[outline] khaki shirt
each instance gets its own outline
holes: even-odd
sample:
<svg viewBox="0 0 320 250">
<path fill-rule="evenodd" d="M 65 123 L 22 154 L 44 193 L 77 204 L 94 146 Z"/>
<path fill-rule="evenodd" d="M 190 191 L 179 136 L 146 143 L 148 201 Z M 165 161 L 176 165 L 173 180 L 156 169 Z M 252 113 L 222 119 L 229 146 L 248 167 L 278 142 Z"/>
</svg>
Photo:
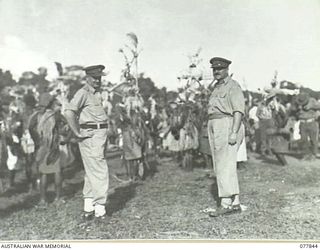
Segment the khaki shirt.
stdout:
<svg viewBox="0 0 320 250">
<path fill-rule="evenodd" d="M 102 103 L 103 101 L 100 92 L 96 92 L 94 88 L 87 84 L 86 84 L 79 90 L 78 90 L 70 102 L 66 105 L 65 110 L 71 110 L 77 113 L 79 118 L 79 124 L 102 123 L 107 122 L 107 116 L 103 107 Z"/>
<path fill-rule="evenodd" d="M 208 115 L 215 116 L 228 115 L 233 116 L 233 112 L 239 112 L 243 114 L 245 113 L 245 102 L 243 93 L 241 88 L 239 84 L 234 80 L 230 78 L 232 77 L 228 77 L 223 80 L 223 83 L 215 84 L 214 88 L 210 96 L 208 106 Z"/>
</svg>

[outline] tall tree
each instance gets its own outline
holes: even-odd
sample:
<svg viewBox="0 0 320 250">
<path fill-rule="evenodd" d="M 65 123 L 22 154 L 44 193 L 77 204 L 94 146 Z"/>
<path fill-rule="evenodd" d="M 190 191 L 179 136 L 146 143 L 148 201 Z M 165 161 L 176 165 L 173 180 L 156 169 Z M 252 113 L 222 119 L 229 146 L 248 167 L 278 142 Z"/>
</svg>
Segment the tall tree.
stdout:
<svg viewBox="0 0 320 250">
<path fill-rule="evenodd" d="M 10 71 L 4 71 L 4 73 L 2 69 L 0 69 L 0 90 L 1 90 L 5 87 L 12 86 L 16 85 L 16 81 L 14 80 L 12 75 Z"/>
<path fill-rule="evenodd" d="M 143 73 L 141 73 L 138 78 L 138 86 L 141 94 L 145 101 L 148 100 L 151 95 L 156 94 L 159 90 L 155 85 L 151 78 L 147 77 L 145 77 Z"/>
</svg>

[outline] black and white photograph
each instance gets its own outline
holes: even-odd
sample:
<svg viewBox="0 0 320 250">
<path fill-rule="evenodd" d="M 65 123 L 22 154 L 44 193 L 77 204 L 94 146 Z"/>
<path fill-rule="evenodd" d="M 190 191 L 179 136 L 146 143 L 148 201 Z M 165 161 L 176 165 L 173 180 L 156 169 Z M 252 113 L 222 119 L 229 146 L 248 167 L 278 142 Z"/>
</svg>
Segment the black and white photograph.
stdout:
<svg viewBox="0 0 320 250">
<path fill-rule="evenodd" d="M 177 241 L 236 242 L 309 241 L 309 245 L 300 245 L 300 248 L 316 248 L 320 237 L 320 152 L 319 148 L 320 106 L 320 0 L 48 0 L 0 0 L 0 242 L 73 241 L 98 242 L 123 241 L 173 242 Z M 66 244 L 46 248 L 69 248 Z"/>
</svg>

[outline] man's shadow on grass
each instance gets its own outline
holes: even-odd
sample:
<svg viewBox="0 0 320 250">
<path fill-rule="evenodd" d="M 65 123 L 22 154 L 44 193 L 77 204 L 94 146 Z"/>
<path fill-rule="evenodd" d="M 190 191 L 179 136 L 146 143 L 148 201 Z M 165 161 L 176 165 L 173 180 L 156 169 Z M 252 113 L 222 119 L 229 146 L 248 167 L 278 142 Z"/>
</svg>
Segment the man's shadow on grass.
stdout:
<svg viewBox="0 0 320 250">
<path fill-rule="evenodd" d="M 290 151 L 286 152 L 281 152 L 279 153 L 275 152 L 274 151 L 272 155 L 260 155 L 256 158 L 262 161 L 263 163 L 281 166 L 285 166 L 288 165 L 287 158 L 288 156 L 300 160 L 304 159 L 303 158 L 303 153 L 302 153 L 298 151 Z"/>
<path fill-rule="evenodd" d="M 136 194 L 136 187 L 142 184 L 135 182 L 131 182 L 133 183 L 128 183 L 128 185 L 117 187 L 114 190 L 108 197 L 106 208 L 107 215 L 110 216 L 114 213 L 124 208 L 127 202 L 134 198 Z"/>
<path fill-rule="evenodd" d="M 142 183 L 132 182 L 114 188 L 111 192 L 108 197 L 107 207 L 107 211 L 108 215 L 112 215 L 113 213 L 118 211 L 124 208 L 127 202 L 133 198 L 136 194 L 136 188 L 138 185 L 142 185 Z M 34 208 L 38 204 L 39 200 L 39 192 L 38 190 L 26 195 L 22 199 L 14 203 L 9 205 L 4 209 L 0 210 L 0 218 L 6 217 L 12 214 L 21 210 L 26 210 Z M 75 175 L 81 168 L 71 168 L 64 171 L 63 175 L 67 185 L 63 189 L 62 194 L 62 198 L 67 200 L 74 197 L 83 187 L 84 182 L 83 179 L 79 180 L 74 183 L 67 182 L 72 179 L 73 179 Z M 2 196 L 9 198 L 17 194 L 27 192 L 27 183 L 19 183 L 19 186 L 5 194 Z M 156 173 L 158 172 L 157 168 L 158 162 L 150 162 L 150 168 L 146 172 L 146 178 L 153 178 Z M 47 191 L 47 200 L 49 204 L 55 199 L 55 193 L 52 189 Z"/>
<path fill-rule="evenodd" d="M 7 217 L 12 214 L 21 210 L 25 210 L 33 208 L 38 202 L 39 200 L 39 195 L 37 194 L 32 194 L 34 195 L 30 195 L 22 200 L 18 201 L 17 202 L 10 205 L 4 209 L 0 210 L 0 218 L 4 218 Z"/>
<path fill-rule="evenodd" d="M 219 197 L 218 190 L 217 180 L 216 177 L 213 177 L 213 181 L 211 185 L 210 186 L 210 192 L 213 198 L 216 203 L 216 204 L 218 208 L 221 204 L 221 201 Z"/>
</svg>

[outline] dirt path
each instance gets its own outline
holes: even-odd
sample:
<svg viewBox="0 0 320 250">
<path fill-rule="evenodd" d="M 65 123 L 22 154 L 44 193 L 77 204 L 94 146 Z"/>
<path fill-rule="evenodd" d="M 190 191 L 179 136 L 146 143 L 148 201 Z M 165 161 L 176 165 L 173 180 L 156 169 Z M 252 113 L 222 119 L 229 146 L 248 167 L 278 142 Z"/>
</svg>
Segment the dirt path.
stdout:
<svg viewBox="0 0 320 250">
<path fill-rule="evenodd" d="M 320 161 L 309 163 L 299 161 L 293 158 L 288 159 L 290 165 L 286 167 L 279 166 L 272 160 L 261 159 L 256 155 L 252 155 L 249 161 L 244 169 L 239 170 L 242 203 L 249 208 L 242 213 L 219 218 L 209 218 L 202 210 L 209 207 L 215 207 L 213 181 L 209 177 L 210 171 L 200 167 L 195 168 L 193 172 L 186 172 L 182 170 L 169 158 L 162 158 L 153 176 L 149 176 L 144 182 L 121 186 L 119 181 L 110 176 L 112 193 L 109 198 L 107 206 L 109 218 L 104 222 L 83 222 L 81 218 L 82 201 L 81 196 L 82 178 L 83 172 L 79 172 L 74 176 L 66 181 L 65 192 L 65 203 L 51 204 L 45 209 L 36 207 L 38 194 L 31 196 L 25 193 L 10 197 L 1 197 L 0 220 L 0 240 L 71 239 L 318 239 L 320 234 L 320 195 L 319 190 L 320 170 Z M 110 174 L 123 173 L 119 159 L 109 160 Z M 9 207 L 8 202 L 16 199 Z"/>
</svg>

